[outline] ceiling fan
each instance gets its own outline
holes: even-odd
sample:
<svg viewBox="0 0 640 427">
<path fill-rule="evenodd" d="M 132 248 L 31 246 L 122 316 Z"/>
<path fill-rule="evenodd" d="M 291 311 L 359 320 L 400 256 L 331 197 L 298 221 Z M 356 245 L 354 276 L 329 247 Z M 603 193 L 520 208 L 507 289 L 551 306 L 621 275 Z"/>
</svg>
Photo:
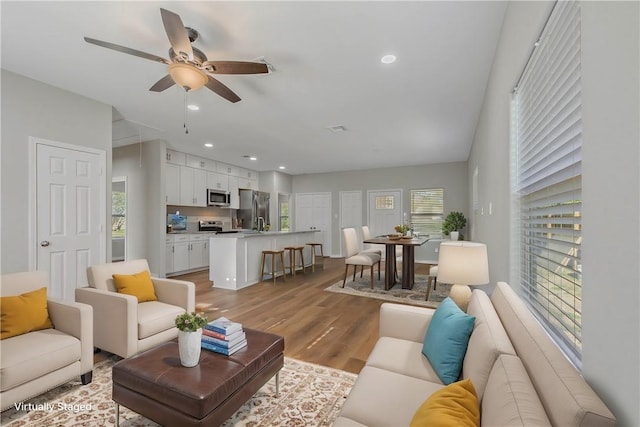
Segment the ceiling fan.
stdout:
<svg viewBox="0 0 640 427">
<path fill-rule="evenodd" d="M 161 92 L 176 84 L 188 91 L 193 91 L 205 86 L 212 91 L 233 103 L 238 102 L 241 98 L 221 82 L 214 78 L 211 74 L 255 74 L 268 73 L 268 67 L 265 63 L 246 61 L 209 61 L 204 53 L 190 44 L 198 38 L 198 32 L 191 28 L 185 27 L 179 15 L 162 8 L 160 10 L 165 31 L 171 44 L 169 51 L 170 60 L 151 54 L 115 44 L 90 38 L 84 37 L 86 42 L 142 58 L 162 63 L 168 66 L 168 74 L 155 83 L 149 90 L 156 92 Z"/>
</svg>

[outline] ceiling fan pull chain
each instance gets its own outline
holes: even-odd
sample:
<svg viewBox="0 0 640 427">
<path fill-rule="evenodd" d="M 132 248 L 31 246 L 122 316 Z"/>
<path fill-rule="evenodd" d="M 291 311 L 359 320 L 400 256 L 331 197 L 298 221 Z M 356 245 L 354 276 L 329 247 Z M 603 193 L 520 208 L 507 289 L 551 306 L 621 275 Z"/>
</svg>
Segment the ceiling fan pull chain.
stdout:
<svg viewBox="0 0 640 427">
<path fill-rule="evenodd" d="M 185 133 L 187 134 L 189 133 L 188 126 L 187 121 L 188 123 L 188 91 L 185 91 L 184 96 L 184 123 Z"/>
</svg>

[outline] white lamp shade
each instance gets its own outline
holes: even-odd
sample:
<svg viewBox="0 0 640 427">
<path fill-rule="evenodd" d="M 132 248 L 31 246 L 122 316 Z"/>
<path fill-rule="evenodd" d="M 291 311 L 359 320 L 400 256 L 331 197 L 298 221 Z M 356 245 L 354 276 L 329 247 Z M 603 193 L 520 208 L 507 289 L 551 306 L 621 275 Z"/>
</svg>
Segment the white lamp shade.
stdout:
<svg viewBox="0 0 640 427">
<path fill-rule="evenodd" d="M 437 280 L 442 283 L 466 285 L 480 285 L 487 284 L 489 279 L 487 249 L 485 244 L 473 242 L 461 241 L 453 241 L 449 242 L 442 242 L 439 250 L 438 273 Z"/>
<path fill-rule="evenodd" d="M 176 84 L 188 90 L 194 91 L 199 89 L 207 83 L 208 79 L 205 73 L 191 65 L 180 63 L 173 63 L 168 66 L 169 73 Z"/>
</svg>

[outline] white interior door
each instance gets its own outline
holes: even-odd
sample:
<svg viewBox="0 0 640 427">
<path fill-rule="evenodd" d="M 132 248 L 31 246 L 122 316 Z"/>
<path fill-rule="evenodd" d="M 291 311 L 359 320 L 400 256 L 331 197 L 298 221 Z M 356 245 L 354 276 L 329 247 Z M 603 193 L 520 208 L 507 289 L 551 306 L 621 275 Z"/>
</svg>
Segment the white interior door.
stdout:
<svg viewBox="0 0 640 427">
<path fill-rule="evenodd" d="M 351 227 L 355 228 L 359 239 L 361 240 L 361 234 L 363 202 L 362 191 L 340 191 L 340 229 Z M 342 238 L 340 240 L 341 254 L 344 254 Z"/>
<path fill-rule="evenodd" d="M 312 230 L 319 230 L 311 239 L 315 241 L 323 244 L 325 254 L 330 253 L 331 249 L 331 193 L 298 193 L 295 197 L 295 231 Z"/>
<path fill-rule="evenodd" d="M 90 265 L 104 261 L 106 187 L 103 174 L 104 154 L 77 150 L 65 147 L 36 142 L 36 233 L 37 242 L 36 261 L 37 269 L 49 272 L 49 294 L 54 297 L 74 301 L 75 288 L 87 285 L 86 269 Z"/>
<path fill-rule="evenodd" d="M 381 190 L 377 191 L 368 191 L 368 219 L 371 235 L 374 236 L 382 235 L 394 232 L 394 226 L 398 225 L 403 223 L 402 206 L 402 190 Z"/>
</svg>

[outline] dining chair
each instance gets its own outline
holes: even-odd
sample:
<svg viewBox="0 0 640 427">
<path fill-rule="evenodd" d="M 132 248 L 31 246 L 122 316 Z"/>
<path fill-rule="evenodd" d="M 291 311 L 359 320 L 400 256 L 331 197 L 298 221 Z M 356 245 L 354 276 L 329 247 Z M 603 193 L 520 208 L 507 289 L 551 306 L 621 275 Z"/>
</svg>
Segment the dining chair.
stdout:
<svg viewBox="0 0 640 427">
<path fill-rule="evenodd" d="M 355 228 L 346 228 L 342 230 L 343 236 L 343 241 L 345 253 L 345 271 L 342 288 L 345 286 L 349 265 L 353 265 L 353 279 L 355 282 L 355 277 L 357 266 L 366 266 L 370 268 L 370 272 L 371 290 L 374 286 L 374 266 L 378 264 L 378 281 L 380 278 L 380 265 L 381 255 L 377 253 L 360 251 L 360 245 Z"/>
</svg>

